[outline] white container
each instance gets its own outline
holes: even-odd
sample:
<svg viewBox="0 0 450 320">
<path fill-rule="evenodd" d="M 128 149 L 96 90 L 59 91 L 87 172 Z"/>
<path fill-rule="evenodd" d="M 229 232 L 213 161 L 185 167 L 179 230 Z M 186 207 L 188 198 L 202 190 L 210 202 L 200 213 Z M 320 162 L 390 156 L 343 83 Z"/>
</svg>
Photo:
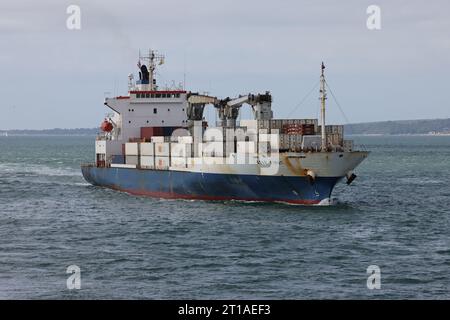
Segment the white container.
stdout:
<svg viewBox="0 0 450 320">
<path fill-rule="evenodd" d="M 153 156 L 154 154 L 154 143 L 148 142 L 144 143 L 141 143 L 140 146 L 140 154 L 144 156 Z"/>
<path fill-rule="evenodd" d="M 106 141 L 104 140 L 97 140 L 95 146 L 95 153 L 98 154 L 106 154 Z"/>
<path fill-rule="evenodd" d="M 251 154 L 256 153 L 256 145 L 254 141 L 238 141 L 237 144 L 237 153 L 246 153 Z"/>
<path fill-rule="evenodd" d="M 131 165 L 139 165 L 139 156 L 135 155 L 126 155 L 125 158 L 125 163 Z"/>
<path fill-rule="evenodd" d="M 203 155 L 203 156 L 210 157 L 223 157 L 224 151 L 224 142 L 204 142 L 202 147 Z"/>
<path fill-rule="evenodd" d="M 140 164 L 141 168 L 155 169 L 154 168 L 155 166 L 154 159 L 155 161 L 154 156 L 142 155 L 140 158 Z"/>
<path fill-rule="evenodd" d="M 174 157 L 184 157 L 182 158 L 190 157 L 191 155 L 191 144 L 177 143 L 171 143 L 170 150 L 172 159 Z"/>
<path fill-rule="evenodd" d="M 193 157 L 197 157 L 201 158 L 202 157 L 203 149 L 203 143 L 194 143 L 193 146 Z"/>
<path fill-rule="evenodd" d="M 321 147 L 321 136 L 319 135 L 304 135 L 303 138 L 302 145 L 302 149 L 306 150 L 309 149 L 320 149 Z"/>
<path fill-rule="evenodd" d="M 184 157 L 171 157 L 171 167 L 176 168 L 186 168 L 187 162 L 186 158 Z"/>
<path fill-rule="evenodd" d="M 271 141 L 271 134 L 264 133 L 260 133 L 262 134 L 259 134 L 259 141 Z"/>
<path fill-rule="evenodd" d="M 157 143 L 161 143 L 165 141 L 164 138 L 164 136 L 152 136 L 151 138 L 151 142 Z"/>
<path fill-rule="evenodd" d="M 131 156 L 138 156 L 139 154 L 139 147 L 138 143 L 126 143 L 125 146 L 125 154 L 126 156 L 130 155 Z"/>
<path fill-rule="evenodd" d="M 155 159 L 155 168 L 159 170 L 167 170 L 169 167 L 169 157 L 160 156 L 156 156 Z"/>
<path fill-rule="evenodd" d="M 164 142 L 157 142 L 159 143 L 155 143 L 154 152 L 155 155 L 158 156 L 163 156 L 168 157 L 170 154 L 170 143 Z"/>
</svg>

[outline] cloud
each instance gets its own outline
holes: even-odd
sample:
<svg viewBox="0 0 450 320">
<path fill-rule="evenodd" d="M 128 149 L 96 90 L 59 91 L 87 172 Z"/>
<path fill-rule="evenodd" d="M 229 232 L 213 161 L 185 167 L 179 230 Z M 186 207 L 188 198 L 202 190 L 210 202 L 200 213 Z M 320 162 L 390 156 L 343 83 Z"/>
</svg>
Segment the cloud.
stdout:
<svg viewBox="0 0 450 320">
<path fill-rule="evenodd" d="M 44 100 L 49 95 L 68 110 L 78 110 L 67 122 L 69 126 L 83 127 L 93 125 L 105 110 L 95 107 L 105 91 L 126 91 L 126 74 L 134 72 L 139 49 L 155 48 L 166 54 L 167 62 L 159 71 L 166 82 L 172 80 L 181 81 L 186 69 L 189 86 L 194 90 L 207 91 L 214 90 L 213 94 L 228 95 L 254 90 L 272 90 L 280 112 L 299 101 L 316 80 L 321 60 L 325 60 L 330 81 L 337 83 L 345 101 L 349 101 L 347 113 L 357 115 L 355 121 L 400 117 L 448 116 L 444 110 L 447 99 L 435 89 L 443 85 L 438 76 L 450 68 L 450 21 L 447 17 L 450 2 L 439 0 L 428 3 L 421 1 L 375 1 L 382 9 L 382 30 L 370 32 L 366 27 L 366 8 L 374 1 L 358 0 L 336 1 L 302 1 L 294 0 L 278 1 L 246 0 L 214 1 L 208 0 L 180 1 L 91 1 L 20 1 L 8 0 L 0 2 L 0 85 L 8 92 L 3 105 L 18 104 L 24 110 L 46 102 L 40 123 L 9 114 L 0 120 L 0 126 L 20 126 L 28 122 L 45 127 L 57 126 L 61 116 L 49 111 L 62 106 L 51 106 L 52 99 Z M 397 98 L 394 93 L 382 101 L 390 111 L 376 114 L 372 110 L 379 110 L 380 99 L 371 99 L 363 94 L 387 92 L 386 84 L 395 85 L 399 90 L 408 94 L 408 87 L 416 87 L 418 79 L 429 79 L 420 90 Z M 71 4 L 80 5 L 82 12 L 82 28 L 79 32 L 66 29 L 66 7 Z M 31 86 L 42 93 L 41 101 L 21 94 L 24 86 Z M 66 97 L 74 87 L 83 97 L 83 106 Z M 425 112 L 416 101 L 426 101 L 431 94 L 436 104 Z M 362 100 L 367 108 L 365 116 L 361 109 Z M 415 107 L 412 111 L 406 105 Z"/>
</svg>

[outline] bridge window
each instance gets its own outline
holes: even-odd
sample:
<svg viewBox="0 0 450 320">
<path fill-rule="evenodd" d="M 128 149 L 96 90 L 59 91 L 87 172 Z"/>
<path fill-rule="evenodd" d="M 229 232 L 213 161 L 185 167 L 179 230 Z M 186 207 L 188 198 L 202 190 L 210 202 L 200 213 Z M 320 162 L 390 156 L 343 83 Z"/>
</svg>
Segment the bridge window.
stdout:
<svg viewBox="0 0 450 320">
<path fill-rule="evenodd" d="M 137 93 L 136 96 L 136 98 L 140 98 L 140 93 Z"/>
<path fill-rule="evenodd" d="M 146 98 L 150 98 L 150 94 L 148 93 L 146 93 Z"/>
<path fill-rule="evenodd" d="M 161 94 L 156 94 L 155 97 L 157 98 L 161 98 Z"/>
</svg>

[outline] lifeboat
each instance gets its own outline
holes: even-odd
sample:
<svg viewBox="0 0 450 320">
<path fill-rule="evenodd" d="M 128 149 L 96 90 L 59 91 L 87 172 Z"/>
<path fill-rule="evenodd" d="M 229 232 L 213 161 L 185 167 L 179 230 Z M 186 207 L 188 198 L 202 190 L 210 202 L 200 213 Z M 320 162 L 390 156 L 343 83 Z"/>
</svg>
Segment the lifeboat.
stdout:
<svg viewBox="0 0 450 320">
<path fill-rule="evenodd" d="M 112 123 L 105 119 L 101 124 L 100 128 L 101 128 L 102 131 L 107 132 L 111 132 L 113 130 L 113 126 Z"/>
</svg>

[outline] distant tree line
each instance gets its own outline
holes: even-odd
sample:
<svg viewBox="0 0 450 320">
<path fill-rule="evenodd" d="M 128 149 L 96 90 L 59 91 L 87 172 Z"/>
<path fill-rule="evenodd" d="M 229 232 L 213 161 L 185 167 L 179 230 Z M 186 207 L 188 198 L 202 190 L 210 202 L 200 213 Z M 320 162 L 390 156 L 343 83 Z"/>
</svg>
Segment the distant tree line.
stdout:
<svg viewBox="0 0 450 320">
<path fill-rule="evenodd" d="M 450 133 L 450 118 L 445 119 L 412 120 L 385 121 L 349 124 L 345 125 L 345 134 L 389 134 L 393 135 L 400 134 L 417 134 L 440 133 Z M 95 135 L 100 131 L 99 128 L 78 128 L 70 129 L 57 128 L 53 129 L 33 130 L 0 130 L 0 132 L 8 132 L 9 134 L 24 135 Z"/>
<path fill-rule="evenodd" d="M 345 126 L 345 130 L 346 134 L 389 134 L 393 135 L 400 134 L 417 134 L 440 133 L 450 133 L 450 118 L 446 119 L 415 120 L 386 121 L 349 124 Z"/>
</svg>

